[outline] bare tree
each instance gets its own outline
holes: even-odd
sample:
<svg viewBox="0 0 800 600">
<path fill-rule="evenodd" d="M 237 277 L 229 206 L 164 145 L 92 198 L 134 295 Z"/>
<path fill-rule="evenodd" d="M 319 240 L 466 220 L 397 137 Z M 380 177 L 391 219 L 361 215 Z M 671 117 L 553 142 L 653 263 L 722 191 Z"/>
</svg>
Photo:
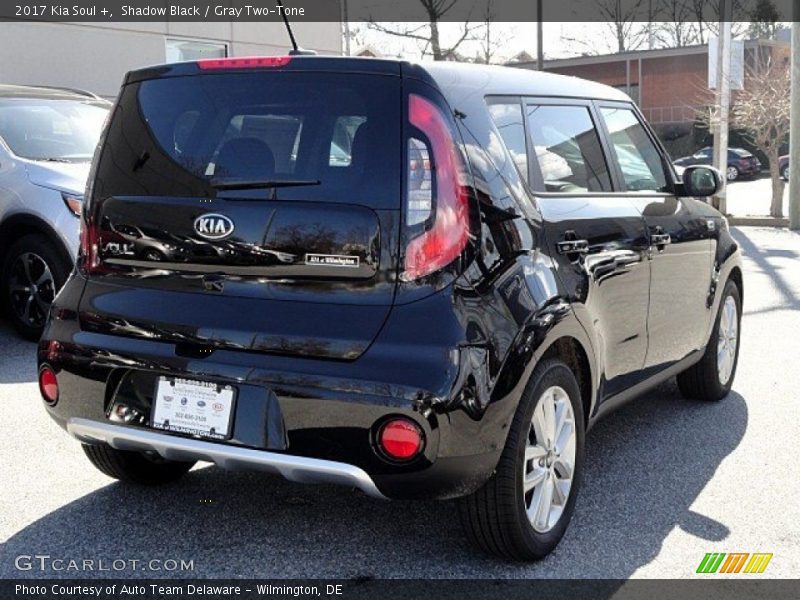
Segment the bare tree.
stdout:
<svg viewBox="0 0 800 600">
<path fill-rule="evenodd" d="M 780 14 L 772 0 L 758 0 L 751 14 L 751 20 L 748 27 L 748 37 L 751 39 L 775 39 L 778 32 L 784 28 L 783 24 L 780 21 Z"/>
<path fill-rule="evenodd" d="M 696 25 L 697 37 L 697 41 L 701 44 L 706 44 L 710 38 L 718 36 L 719 32 L 719 24 L 721 7 L 720 0 L 687 0 L 693 12 L 693 19 Z M 740 37 L 747 31 L 748 23 L 740 22 L 733 22 L 731 28 L 731 35 L 734 39 Z M 732 10 L 731 14 L 735 15 L 742 14 L 743 3 L 751 0 L 723 0 L 732 3 Z"/>
<path fill-rule="evenodd" d="M 483 16 L 482 30 L 479 41 L 480 47 L 479 61 L 485 64 L 490 64 L 497 50 L 503 45 L 504 41 L 492 38 L 493 31 L 492 26 L 496 18 L 494 0 L 487 0 Z"/>
<path fill-rule="evenodd" d="M 659 24 L 656 33 L 656 38 L 660 46 L 671 48 L 682 47 L 699 43 L 698 24 L 692 20 L 693 12 L 693 0 L 660 0 L 658 4 L 658 17 L 665 20 Z"/>
<path fill-rule="evenodd" d="M 477 26 L 471 25 L 469 21 L 464 22 L 459 38 L 452 44 L 446 47 L 442 46 L 439 28 L 439 23 L 456 4 L 459 0 L 419 0 L 428 18 L 427 22 L 399 28 L 392 27 L 373 21 L 369 21 L 369 27 L 379 32 L 398 37 L 415 40 L 422 44 L 422 54 L 431 56 L 438 61 L 447 59 L 455 54 L 457 50 L 465 41 L 474 39 L 475 30 Z"/>
<path fill-rule="evenodd" d="M 780 147 L 788 138 L 790 127 L 790 71 L 787 66 L 774 61 L 765 67 L 749 71 L 745 89 L 741 90 L 737 96 L 731 112 L 731 126 L 741 130 L 749 140 L 768 157 L 772 186 L 772 199 L 770 209 L 770 216 L 779 218 L 783 216 L 782 210 L 784 185 L 779 172 L 779 161 Z"/>
<path fill-rule="evenodd" d="M 617 52 L 624 52 L 640 48 L 647 40 L 647 26 L 640 21 L 647 11 L 646 0 L 597 0 L 595 6 L 599 14 L 607 23 L 616 41 Z"/>
</svg>

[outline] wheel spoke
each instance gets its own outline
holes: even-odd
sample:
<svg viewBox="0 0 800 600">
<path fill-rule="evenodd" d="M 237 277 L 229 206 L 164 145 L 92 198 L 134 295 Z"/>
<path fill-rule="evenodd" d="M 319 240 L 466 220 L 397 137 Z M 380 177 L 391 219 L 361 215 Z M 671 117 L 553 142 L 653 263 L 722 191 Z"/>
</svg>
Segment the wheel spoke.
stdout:
<svg viewBox="0 0 800 600">
<path fill-rule="evenodd" d="M 547 438 L 547 431 L 543 405 L 545 398 L 541 398 L 532 416 L 532 424 L 537 444 L 543 446 L 545 446 Z"/>
<path fill-rule="evenodd" d="M 534 520 L 534 525 L 540 529 L 545 531 L 549 526 L 549 518 L 553 497 L 553 481 L 552 477 L 546 478 L 541 487 L 541 493 L 535 515 Z"/>
<path fill-rule="evenodd" d="M 557 455 L 562 454 L 573 435 L 574 431 L 574 424 L 572 420 L 565 420 L 562 425 L 561 430 L 555 442 L 554 449 Z"/>
<path fill-rule="evenodd" d="M 546 447 L 551 448 L 554 442 L 556 423 L 554 397 L 552 393 L 549 393 L 539 401 L 544 403 L 545 436 L 546 436 L 544 442 Z"/>
<path fill-rule="evenodd" d="M 570 485 L 570 481 L 555 480 L 553 483 L 553 504 L 560 506 L 565 506 L 567 499 Z"/>
<path fill-rule="evenodd" d="M 565 480 L 569 480 L 571 481 L 573 473 L 573 467 L 570 461 L 564 458 L 560 457 L 554 462 L 554 467 L 560 479 Z"/>
<path fill-rule="evenodd" d="M 34 284 L 34 280 L 30 268 L 30 263 L 32 255 L 28 253 L 21 256 L 20 259 L 22 263 L 25 278 L 29 284 Z"/>
<path fill-rule="evenodd" d="M 523 482 L 524 493 L 527 494 L 530 490 L 535 488 L 538 485 L 544 480 L 546 474 L 546 470 L 542 468 L 536 467 L 532 471 L 527 474 Z"/>
<path fill-rule="evenodd" d="M 533 445 L 529 444 L 525 450 L 525 461 L 536 460 L 545 457 L 547 451 L 543 446 L 539 445 Z"/>
<path fill-rule="evenodd" d="M 31 311 L 34 299 L 33 295 L 29 296 L 24 308 L 23 316 L 27 322 L 32 322 Z"/>
</svg>

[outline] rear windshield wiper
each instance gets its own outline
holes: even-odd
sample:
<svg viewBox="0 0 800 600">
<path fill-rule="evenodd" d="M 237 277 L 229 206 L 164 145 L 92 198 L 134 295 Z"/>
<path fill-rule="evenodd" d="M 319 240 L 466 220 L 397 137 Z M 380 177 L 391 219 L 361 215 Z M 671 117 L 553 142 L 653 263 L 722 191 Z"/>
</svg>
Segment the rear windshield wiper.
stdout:
<svg viewBox="0 0 800 600">
<path fill-rule="evenodd" d="M 285 187 L 293 187 L 316 186 L 322 183 L 318 180 L 254 180 L 232 179 L 216 179 L 210 181 L 210 185 L 216 189 L 223 190 L 239 190 L 262 189 L 273 189 Z"/>
</svg>

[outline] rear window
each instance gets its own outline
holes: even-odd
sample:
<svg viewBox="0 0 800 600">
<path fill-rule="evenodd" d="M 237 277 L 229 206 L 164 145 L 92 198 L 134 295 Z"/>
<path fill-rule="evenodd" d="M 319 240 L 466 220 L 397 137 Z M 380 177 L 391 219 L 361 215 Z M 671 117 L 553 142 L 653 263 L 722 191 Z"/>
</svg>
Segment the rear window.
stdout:
<svg viewBox="0 0 800 600">
<path fill-rule="evenodd" d="M 212 182 L 223 180 L 262 181 L 320 181 L 318 186 L 277 188 L 276 195 L 280 200 L 302 199 L 365 204 L 377 208 L 399 208 L 401 195 L 401 98 L 399 78 L 346 73 L 223 73 L 149 80 L 126 87 L 112 123 L 97 175 L 104 195 L 161 195 L 200 196 L 213 194 Z M 264 195 L 264 190 L 236 191 L 237 196 Z M 119 158 L 122 153 L 132 153 L 129 160 Z M 113 152 L 117 160 L 107 160 Z"/>
</svg>

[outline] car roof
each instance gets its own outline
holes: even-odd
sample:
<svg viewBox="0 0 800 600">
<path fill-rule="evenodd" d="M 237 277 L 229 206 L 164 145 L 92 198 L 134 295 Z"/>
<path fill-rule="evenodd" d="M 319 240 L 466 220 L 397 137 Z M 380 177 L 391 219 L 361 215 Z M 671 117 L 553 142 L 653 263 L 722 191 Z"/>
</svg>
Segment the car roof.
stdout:
<svg viewBox="0 0 800 600">
<path fill-rule="evenodd" d="M 444 89 L 461 87 L 482 90 L 484 95 L 508 95 L 583 98 L 612 101 L 633 102 L 627 94 L 610 86 L 580 78 L 532 70 L 525 68 L 450 62 L 428 62 L 419 65 Z"/>
<path fill-rule="evenodd" d="M 102 98 L 90 92 L 76 89 L 68 88 L 45 86 L 31 86 L 8 84 L 0 84 L 0 99 L 9 98 L 45 99 L 60 100 L 89 100 L 105 102 Z"/>
</svg>

